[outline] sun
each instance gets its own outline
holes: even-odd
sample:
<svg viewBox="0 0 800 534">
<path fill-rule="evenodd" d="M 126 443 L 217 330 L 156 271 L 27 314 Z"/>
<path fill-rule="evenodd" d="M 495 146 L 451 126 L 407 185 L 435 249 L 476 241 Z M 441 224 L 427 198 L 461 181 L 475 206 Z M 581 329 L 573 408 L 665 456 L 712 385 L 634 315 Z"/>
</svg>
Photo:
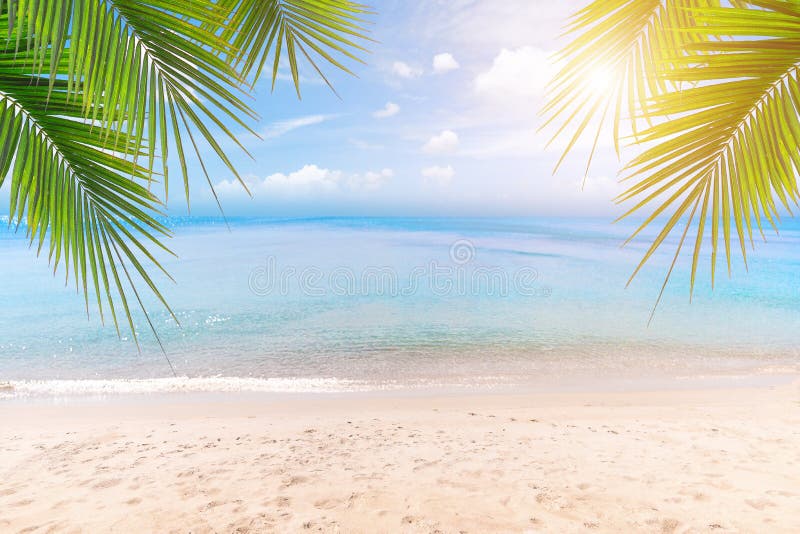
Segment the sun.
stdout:
<svg viewBox="0 0 800 534">
<path fill-rule="evenodd" d="M 606 93 L 611 90 L 614 82 L 614 74 L 612 70 L 603 65 L 599 65 L 594 67 L 588 72 L 586 77 L 587 81 L 587 89 L 596 93 Z"/>
</svg>

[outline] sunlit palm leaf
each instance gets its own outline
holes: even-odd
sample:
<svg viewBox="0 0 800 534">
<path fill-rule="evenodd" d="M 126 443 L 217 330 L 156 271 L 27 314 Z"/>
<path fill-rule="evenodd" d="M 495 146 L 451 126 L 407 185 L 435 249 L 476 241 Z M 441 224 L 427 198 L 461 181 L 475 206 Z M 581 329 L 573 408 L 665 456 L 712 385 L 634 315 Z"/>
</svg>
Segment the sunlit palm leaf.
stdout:
<svg viewBox="0 0 800 534">
<path fill-rule="evenodd" d="M 556 166 L 558 168 L 581 136 L 594 132 L 594 144 L 586 166 L 587 175 L 599 136 L 607 120 L 612 120 L 615 147 L 619 154 L 622 121 L 628 119 L 635 134 L 640 110 L 650 95 L 657 95 L 667 90 L 666 83 L 654 73 L 655 63 L 664 60 L 664 53 L 672 55 L 687 43 L 703 40 L 702 34 L 680 31 L 695 24 L 689 7 L 715 6 L 720 3 L 714 0 L 596 0 L 573 15 L 567 28 L 567 34 L 576 36 L 559 53 L 556 59 L 564 64 L 548 89 L 549 99 L 542 112 L 546 118 L 543 128 L 554 122 L 559 122 L 553 140 L 568 132 L 568 144 Z M 609 80 L 608 87 L 599 88 L 595 86 L 599 75 Z M 597 129 L 589 132 L 594 119 Z"/>
<path fill-rule="evenodd" d="M 662 214 L 670 214 L 670 218 L 638 267 L 637 272 L 680 220 L 691 226 L 689 210 L 700 206 L 692 265 L 693 286 L 707 223 L 711 223 L 712 281 L 716 264 L 719 235 L 721 228 L 729 272 L 731 263 L 731 234 L 735 228 L 742 256 L 746 259 L 746 241 L 751 240 L 753 227 L 762 232 L 765 222 L 775 229 L 781 206 L 790 213 L 798 197 L 796 175 L 800 167 L 800 120 L 800 70 L 800 5 L 793 2 L 760 1 L 751 3 L 758 9 L 746 7 L 708 8 L 691 10 L 699 24 L 690 31 L 715 39 L 685 47 L 684 52 L 670 57 L 670 65 L 659 65 L 661 76 L 671 81 L 692 83 L 679 90 L 656 95 L 648 104 L 648 113 L 658 122 L 640 134 L 640 141 L 650 146 L 629 163 L 627 177 L 638 181 L 621 196 L 621 200 L 637 200 L 630 213 L 649 207 L 652 211 L 637 233 Z"/>
<path fill-rule="evenodd" d="M 608 99 L 615 114 L 615 136 L 619 135 L 620 109 L 625 99 L 637 142 L 643 150 L 625 166 L 624 178 L 636 182 L 617 200 L 636 202 L 625 215 L 651 210 L 631 239 L 657 220 L 661 229 L 635 271 L 632 279 L 672 232 L 683 226 L 667 282 L 690 230 L 695 229 L 691 286 L 695 283 L 698 262 L 706 236 L 711 238 L 712 284 L 721 236 L 730 272 L 733 234 L 737 237 L 743 259 L 754 229 L 762 233 L 765 223 L 775 228 L 781 208 L 790 212 L 799 195 L 795 177 L 800 168 L 800 71 L 800 3 L 783 0 L 734 1 L 725 4 L 687 0 L 596 1 L 575 16 L 573 28 L 583 33 L 565 49 L 567 64 L 555 82 L 556 93 L 546 109 L 565 126 L 581 120 L 568 152 L 601 105 L 580 96 L 587 92 L 581 81 L 597 62 L 610 62 L 622 75 Z M 644 43 L 650 43 L 648 54 L 643 52 Z M 576 109 L 573 115 L 565 115 L 567 109 Z"/>
</svg>

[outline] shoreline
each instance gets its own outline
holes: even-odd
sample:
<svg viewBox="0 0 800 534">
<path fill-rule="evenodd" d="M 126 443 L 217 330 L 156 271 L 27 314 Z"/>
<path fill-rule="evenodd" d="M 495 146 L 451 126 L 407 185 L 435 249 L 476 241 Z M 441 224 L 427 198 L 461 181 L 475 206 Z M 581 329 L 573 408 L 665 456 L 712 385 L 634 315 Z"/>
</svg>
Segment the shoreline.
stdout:
<svg viewBox="0 0 800 534">
<path fill-rule="evenodd" d="M 49 404 L 0 402 L 0 530 L 119 530 L 281 532 L 289 531 L 346 532 L 408 532 L 611 531 L 659 532 L 797 531 L 800 504 L 800 382 L 787 385 L 730 389 L 398 396 L 213 397 L 179 396 L 154 402 L 113 402 Z"/>
<path fill-rule="evenodd" d="M 320 396 L 337 397 L 416 397 L 582 393 L 706 390 L 756 388 L 787 385 L 800 381 L 798 370 L 786 368 L 757 372 L 742 370 L 738 372 L 680 375 L 665 377 L 644 376 L 617 378 L 587 375 L 566 379 L 562 377 L 540 377 L 535 381 L 511 383 L 498 377 L 475 377 L 476 382 L 447 382 L 445 378 L 389 381 L 361 381 L 329 377 L 263 378 L 245 377 L 185 377 L 90 379 L 0 380 L 0 408 L 5 404 L 32 404 L 112 402 L 139 401 L 157 402 L 174 398 L 206 398 L 241 397 L 256 400 L 260 398 L 299 398 Z"/>
</svg>

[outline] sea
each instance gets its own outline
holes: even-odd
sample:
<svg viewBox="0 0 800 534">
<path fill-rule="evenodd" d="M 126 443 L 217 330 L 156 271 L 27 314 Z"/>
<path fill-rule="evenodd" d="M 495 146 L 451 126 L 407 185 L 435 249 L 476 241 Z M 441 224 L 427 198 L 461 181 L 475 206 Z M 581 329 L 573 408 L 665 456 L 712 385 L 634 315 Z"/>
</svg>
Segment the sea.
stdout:
<svg viewBox="0 0 800 534">
<path fill-rule="evenodd" d="M 638 223 L 602 218 L 245 218 L 186 217 L 164 219 L 174 236 L 167 243 L 176 256 L 159 255 L 174 282 L 161 274 L 154 277 L 174 316 L 139 284 L 152 329 L 141 311 L 133 310 L 136 336 L 123 320 L 117 332 L 107 310 L 102 321 L 91 294 L 89 308 L 62 266 L 54 273 L 45 253 L 39 258 L 25 237 L 25 226 L 0 225 L 0 398 L 42 398 L 195 392 L 346 393 L 350 392 L 505 391 L 541 391 L 594 388 L 648 389 L 662 387 L 727 386 L 785 380 L 800 372 L 800 223 L 783 220 L 779 233 L 765 231 L 766 241 L 757 233 L 745 267 L 735 242 L 730 276 L 721 243 L 713 288 L 711 281 L 711 236 L 706 237 L 694 289 L 690 294 L 690 263 L 694 240 L 690 239 L 658 301 L 679 237 L 670 238 L 628 285 L 629 279 L 655 234 L 650 230 L 622 247 Z"/>
</svg>

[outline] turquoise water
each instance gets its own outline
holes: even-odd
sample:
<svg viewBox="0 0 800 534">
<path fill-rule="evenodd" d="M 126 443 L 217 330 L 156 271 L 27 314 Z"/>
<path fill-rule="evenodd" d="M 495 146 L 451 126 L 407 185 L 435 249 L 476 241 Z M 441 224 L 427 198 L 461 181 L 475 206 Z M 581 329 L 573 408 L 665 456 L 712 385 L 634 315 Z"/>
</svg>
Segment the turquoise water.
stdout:
<svg viewBox="0 0 800 534">
<path fill-rule="evenodd" d="M 176 282 L 159 281 L 180 322 L 180 327 L 151 299 L 148 303 L 158 333 L 180 379 L 175 381 L 163 355 L 139 316 L 140 351 L 123 327 L 121 340 L 111 325 L 102 326 L 94 309 L 88 321 L 82 298 L 28 248 L 22 232 L 0 229 L 0 267 L 5 281 L 0 289 L 0 382 L 9 383 L 5 395 L 116 391 L 209 390 L 324 391 L 418 387 L 534 387 L 583 381 L 665 379 L 795 372 L 800 360 L 797 347 L 800 328 L 800 226 L 790 220 L 768 244 L 758 243 L 746 271 L 739 260 L 730 280 L 721 264 L 716 288 L 712 292 L 705 260 L 691 304 L 688 292 L 688 257 L 681 261 L 649 328 L 647 321 L 672 257 L 664 249 L 626 289 L 626 282 L 645 249 L 646 241 L 619 248 L 634 223 L 612 224 L 604 219 L 230 219 L 228 229 L 221 219 L 169 219 L 176 236 L 170 243 L 179 258 L 164 261 Z"/>
</svg>

